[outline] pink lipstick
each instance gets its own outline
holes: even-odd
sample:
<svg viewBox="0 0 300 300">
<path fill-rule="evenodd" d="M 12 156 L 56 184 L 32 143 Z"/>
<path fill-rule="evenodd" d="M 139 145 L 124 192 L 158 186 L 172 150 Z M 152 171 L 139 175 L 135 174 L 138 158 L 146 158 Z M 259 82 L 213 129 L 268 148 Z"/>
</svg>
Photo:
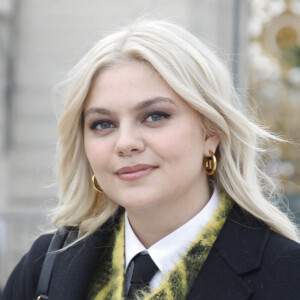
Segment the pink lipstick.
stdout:
<svg viewBox="0 0 300 300">
<path fill-rule="evenodd" d="M 139 164 L 137 165 L 124 167 L 117 170 L 116 173 L 119 178 L 123 180 L 135 180 L 144 177 L 149 174 L 155 169 L 157 168 L 156 166 L 143 164 Z"/>
</svg>

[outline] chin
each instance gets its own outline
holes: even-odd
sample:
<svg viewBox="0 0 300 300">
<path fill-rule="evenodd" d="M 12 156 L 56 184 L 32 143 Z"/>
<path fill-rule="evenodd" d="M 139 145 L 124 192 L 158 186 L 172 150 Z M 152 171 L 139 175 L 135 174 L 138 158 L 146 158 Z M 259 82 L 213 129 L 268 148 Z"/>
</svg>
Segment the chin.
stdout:
<svg viewBox="0 0 300 300">
<path fill-rule="evenodd" d="M 144 192 L 143 195 L 137 195 L 137 193 L 125 193 L 120 197 L 118 197 L 117 201 L 115 200 L 115 202 L 126 209 L 146 209 L 151 207 L 157 205 L 158 202 L 157 195 L 149 194 Z M 112 198 L 112 199 L 116 199 L 116 197 Z"/>
</svg>

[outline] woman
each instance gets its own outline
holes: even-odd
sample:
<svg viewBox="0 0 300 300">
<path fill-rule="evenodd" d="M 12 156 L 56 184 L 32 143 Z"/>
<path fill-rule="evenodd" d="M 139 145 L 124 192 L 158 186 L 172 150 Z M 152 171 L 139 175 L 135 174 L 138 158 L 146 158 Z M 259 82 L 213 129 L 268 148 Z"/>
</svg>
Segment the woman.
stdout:
<svg viewBox="0 0 300 300">
<path fill-rule="evenodd" d="M 300 299 L 300 251 L 297 228 L 271 201 L 267 178 L 260 168 L 260 153 L 266 152 L 261 145 L 268 139 L 276 139 L 245 117 L 246 112 L 234 91 L 226 68 L 210 50 L 192 35 L 176 25 L 161 21 L 148 21 L 142 20 L 116 33 L 109 35 L 93 47 L 74 68 L 67 83 L 70 87 L 59 124 L 58 161 L 58 174 L 61 190 L 60 203 L 54 214 L 53 223 L 57 226 L 67 226 L 70 232 L 79 231 L 78 237 L 56 254 L 49 290 L 49 299 L 252 299 Z M 52 237 L 50 233 L 39 238 L 17 266 L 10 278 L 4 291 L 3 299 L 34 299 L 41 269 Z"/>
</svg>

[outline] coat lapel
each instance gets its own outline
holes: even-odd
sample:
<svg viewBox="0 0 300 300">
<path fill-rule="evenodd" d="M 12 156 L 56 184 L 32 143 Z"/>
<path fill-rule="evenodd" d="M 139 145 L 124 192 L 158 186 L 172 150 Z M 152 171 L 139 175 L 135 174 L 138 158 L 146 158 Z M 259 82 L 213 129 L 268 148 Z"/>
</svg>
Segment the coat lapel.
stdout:
<svg viewBox="0 0 300 300">
<path fill-rule="evenodd" d="M 189 300 L 206 299 L 215 299 L 230 300 L 234 299 L 245 300 L 250 298 L 252 291 L 243 278 L 244 274 L 257 270 L 260 266 L 262 257 L 269 235 L 269 228 L 265 225 L 244 211 L 236 204 L 231 212 L 218 237 L 206 261 L 193 286 L 187 299 Z"/>
<path fill-rule="evenodd" d="M 202 269 L 194 283 L 194 284 L 186 300 L 198 300 L 202 299 L 219 300 L 230 300 L 235 299 L 244 300 L 248 299 L 251 294 L 251 291 L 241 278 L 230 268 L 222 258 L 216 251 L 215 249 L 212 249 L 210 254 Z"/>
</svg>

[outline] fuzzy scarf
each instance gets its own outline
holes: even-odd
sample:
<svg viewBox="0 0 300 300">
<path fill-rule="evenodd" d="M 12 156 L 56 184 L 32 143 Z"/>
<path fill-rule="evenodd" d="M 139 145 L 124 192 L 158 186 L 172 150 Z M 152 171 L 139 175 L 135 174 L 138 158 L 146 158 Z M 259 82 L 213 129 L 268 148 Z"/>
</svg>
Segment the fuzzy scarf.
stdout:
<svg viewBox="0 0 300 300">
<path fill-rule="evenodd" d="M 214 243 L 233 205 L 233 201 L 223 194 L 220 197 L 220 202 L 218 207 L 210 221 L 196 239 L 179 262 L 175 266 L 173 270 L 168 274 L 157 289 L 150 293 L 145 291 L 141 291 L 142 297 L 137 298 L 141 300 L 150 300 L 167 299 L 182 300 L 186 298 Z M 88 293 L 87 300 L 125 300 L 124 293 L 124 264 L 125 266 L 124 251 L 125 242 L 124 235 L 124 229 L 125 223 L 123 214 L 120 222 L 116 227 L 109 243 L 102 253 Z"/>
</svg>

